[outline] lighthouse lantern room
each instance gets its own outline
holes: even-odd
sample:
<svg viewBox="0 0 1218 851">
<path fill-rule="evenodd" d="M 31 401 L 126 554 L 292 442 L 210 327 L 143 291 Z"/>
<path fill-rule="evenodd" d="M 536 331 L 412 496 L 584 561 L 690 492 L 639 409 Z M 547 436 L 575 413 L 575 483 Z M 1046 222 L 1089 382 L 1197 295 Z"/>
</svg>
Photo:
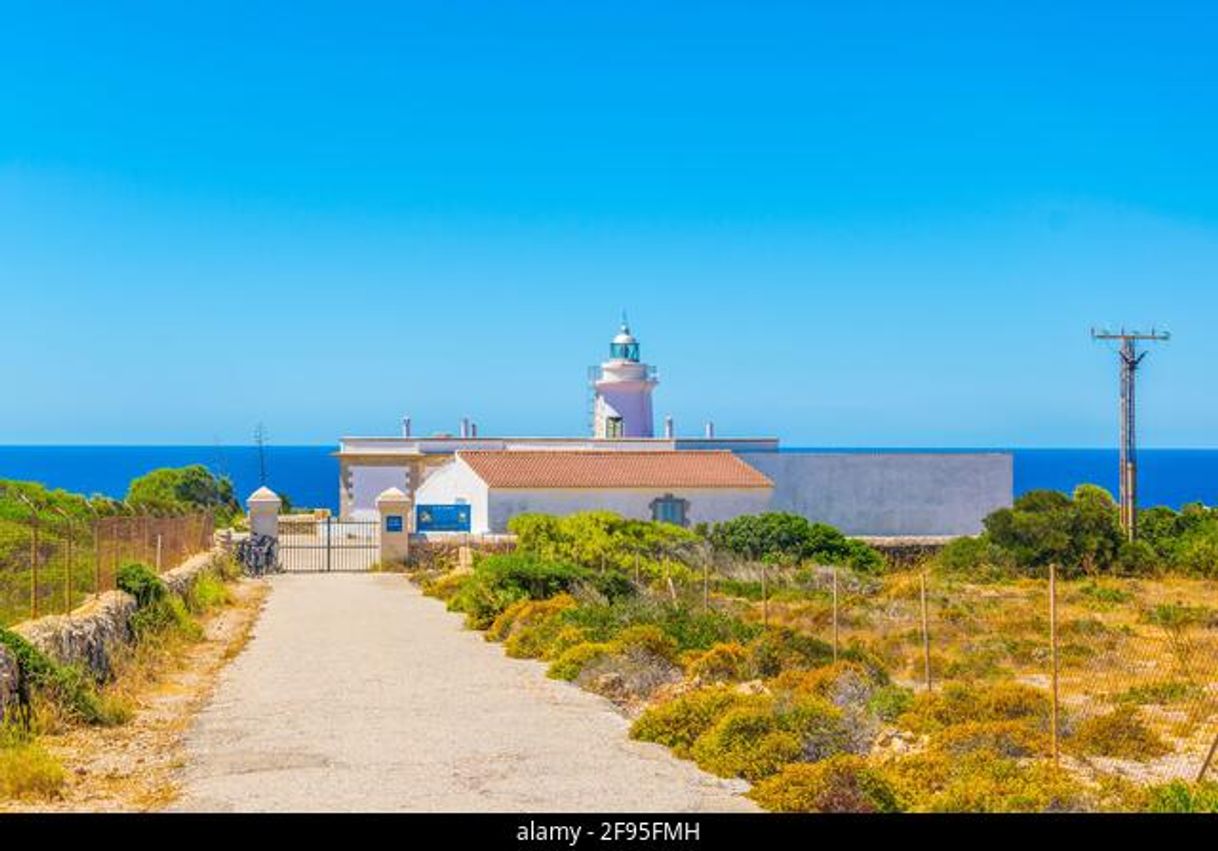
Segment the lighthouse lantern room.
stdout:
<svg viewBox="0 0 1218 851">
<path fill-rule="evenodd" d="M 623 316 L 621 328 L 610 344 L 610 358 L 600 365 L 600 373 L 593 383 L 595 389 L 593 436 L 599 439 L 634 438 L 649 438 L 654 436 L 653 412 L 651 394 L 657 382 L 654 368 L 641 362 L 639 345 Z"/>
</svg>

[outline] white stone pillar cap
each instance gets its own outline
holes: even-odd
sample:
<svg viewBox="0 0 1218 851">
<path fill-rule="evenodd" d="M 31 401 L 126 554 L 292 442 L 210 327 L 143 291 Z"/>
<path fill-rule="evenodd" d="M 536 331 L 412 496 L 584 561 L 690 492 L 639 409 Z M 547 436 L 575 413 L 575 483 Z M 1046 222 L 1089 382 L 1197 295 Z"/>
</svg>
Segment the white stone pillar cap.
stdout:
<svg viewBox="0 0 1218 851">
<path fill-rule="evenodd" d="M 282 504 L 281 498 L 266 486 L 261 486 L 247 498 L 247 505 L 257 505 Z"/>
</svg>

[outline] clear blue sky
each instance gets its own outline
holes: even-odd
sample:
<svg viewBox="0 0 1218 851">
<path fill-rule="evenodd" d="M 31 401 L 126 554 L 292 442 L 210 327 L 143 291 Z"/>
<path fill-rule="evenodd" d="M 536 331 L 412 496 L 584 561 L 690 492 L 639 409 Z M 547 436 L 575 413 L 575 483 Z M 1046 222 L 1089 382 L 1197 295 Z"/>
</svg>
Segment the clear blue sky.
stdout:
<svg viewBox="0 0 1218 851">
<path fill-rule="evenodd" d="M 259 419 L 277 442 L 330 442 L 342 434 L 393 433 L 407 411 L 420 431 L 453 430 L 462 414 L 478 419 L 482 433 L 578 433 L 586 427 L 585 366 L 601 358 L 623 306 L 662 380 L 655 407 L 689 433 L 713 416 L 720 434 L 776 434 L 792 445 L 1099 446 L 1116 442 L 1116 357 L 1086 336 L 1093 322 L 1169 326 L 1176 338 L 1147 359 L 1140 388 L 1146 446 L 1218 446 L 1218 4 L 1199 2 L 992 3 L 447 2 L 431 3 L 3 3 L 0 30 L 0 275 L 4 377 L 0 443 L 245 443 Z"/>
</svg>

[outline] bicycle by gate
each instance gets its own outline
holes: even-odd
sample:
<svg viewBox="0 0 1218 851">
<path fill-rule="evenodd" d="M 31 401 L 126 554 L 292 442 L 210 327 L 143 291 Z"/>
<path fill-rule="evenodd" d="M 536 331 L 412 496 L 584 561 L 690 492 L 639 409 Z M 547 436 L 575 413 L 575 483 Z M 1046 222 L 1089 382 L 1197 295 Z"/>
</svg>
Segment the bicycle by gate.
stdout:
<svg viewBox="0 0 1218 851">
<path fill-rule="evenodd" d="M 351 520 L 328 517 L 304 517 L 280 516 L 279 521 L 278 555 L 280 571 L 292 573 L 351 572 L 369 572 L 379 560 L 380 542 L 380 524 L 378 520 Z"/>
</svg>

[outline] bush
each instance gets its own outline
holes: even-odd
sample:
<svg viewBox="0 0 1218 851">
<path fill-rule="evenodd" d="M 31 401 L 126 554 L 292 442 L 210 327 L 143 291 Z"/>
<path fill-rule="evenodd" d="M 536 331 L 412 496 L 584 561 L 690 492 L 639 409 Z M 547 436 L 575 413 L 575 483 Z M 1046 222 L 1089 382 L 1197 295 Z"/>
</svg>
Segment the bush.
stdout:
<svg viewBox="0 0 1218 851">
<path fill-rule="evenodd" d="M 618 598 L 606 604 L 586 604 L 565 614 L 564 621 L 568 624 L 582 628 L 592 640 L 610 641 L 628 627 L 641 624 L 651 624 L 657 626 L 675 641 L 679 650 L 705 650 L 717 643 L 749 641 L 763 630 L 760 625 L 747 623 L 736 617 L 719 611 L 702 612 L 683 605 L 677 605 L 643 597 Z"/>
<path fill-rule="evenodd" d="M 616 648 L 613 644 L 605 642 L 585 642 L 571 647 L 564 651 L 549 667 L 546 675 L 555 679 L 570 681 L 575 680 L 586 666 L 609 655 L 614 652 Z"/>
<path fill-rule="evenodd" d="M 34 742 L 25 742 L 7 747 L 0 747 L 0 799 L 52 799 L 58 796 L 66 778 L 63 768 L 42 746 Z"/>
<path fill-rule="evenodd" d="M 150 606 L 164 599 L 169 593 L 167 586 L 151 568 L 141 563 L 127 563 L 120 567 L 116 575 L 116 584 L 117 588 L 130 594 L 134 597 L 139 608 Z"/>
<path fill-rule="evenodd" d="M 1150 788 L 1148 792 L 1148 810 L 1157 813 L 1218 813 L 1218 782 L 1187 783 L 1183 781 L 1177 780 L 1167 784 Z"/>
<path fill-rule="evenodd" d="M 819 667 L 832 661 L 833 651 L 831 644 L 786 628 L 776 627 L 767 629 L 748 644 L 749 666 L 754 675 L 763 678 L 773 677 L 788 669 L 806 669 Z"/>
<path fill-rule="evenodd" d="M 563 593 L 546 600 L 518 600 L 503 611 L 489 627 L 484 637 L 489 641 L 505 641 L 514 636 L 525 631 L 554 621 L 557 615 L 576 606 L 576 600 L 568 594 Z"/>
<path fill-rule="evenodd" d="M 689 667 L 689 673 L 700 680 L 710 683 L 740 680 L 744 677 L 748 659 L 746 648 L 738 642 L 716 644 L 696 658 Z"/>
<path fill-rule="evenodd" d="M 986 721 L 982 722 L 968 722 L 950 727 L 934 737 L 932 746 L 955 757 L 980 751 L 1006 758 L 1016 758 L 1051 755 L 1052 745 L 1048 735 L 1024 721 Z"/>
<path fill-rule="evenodd" d="M 800 760 L 803 756 L 803 745 L 795 734 L 783 728 L 770 706 L 757 700 L 728 710 L 710 729 L 696 740 L 690 753 L 701 768 L 723 777 L 739 776 L 755 781 L 777 772 L 784 764 Z"/>
<path fill-rule="evenodd" d="M 901 725 L 915 732 L 932 733 L 953 725 L 969 722 L 1025 721 L 1041 729 L 1047 728 L 1051 708 L 1049 698 L 1043 691 L 1017 683 L 1001 683 L 985 686 L 969 686 L 959 683 L 949 683 L 937 692 L 921 692 L 914 697 L 909 709 L 897 720 Z"/>
<path fill-rule="evenodd" d="M 620 704 L 631 704 L 650 698 L 660 687 L 678 682 L 682 679 L 681 669 L 669 658 L 650 649 L 646 643 L 631 643 L 622 645 L 612 653 L 595 658 L 583 666 L 575 680 L 581 687 L 602 695 Z"/>
<path fill-rule="evenodd" d="M 902 714 L 908 711 L 913 702 L 914 692 L 907 688 L 896 685 L 887 685 L 876 689 L 869 700 L 867 706 L 869 710 L 882 720 L 889 723 L 896 721 Z"/>
<path fill-rule="evenodd" d="M 191 613 L 200 614 L 222 606 L 229 605 L 233 600 L 233 595 L 229 588 L 220 577 L 211 573 L 205 572 L 198 576 L 196 580 L 191 586 L 185 599 L 186 607 Z"/>
<path fill-rule="evenodd" d="M 0 628 L 0 644 L 11 653 L 32 692 L 39 693 L 70 718 L 88 723 L 107 723 L 109 719 L 92 679 L 79 667 L 59 665 L 19 635 L 6 629 Z"/>
<path fill-rule="evenodd" d="M 1088 717 L 1079 723 L 1072 737 L 1068 740 L 1072 748 L 1084 754 L 1140 761 L 1152 759 L 1169 752 L 1169 748 L 1160 736 L 1146 725 L 1136 707 L 1125 705 L 1106 715 Z"/>
<path fill-rule="evenodd" d="M 541 600 L 571 591 L 580 585 L 590 586 L 610 600 L 629 595 L 634 590 L 626 578 L 616 573 L 600 573 L 569 563 L 542 561 L 528 554 L 513 553 L 492 555 L 480 560 L 469 577 L 458 586 L 448 599 L 449 609 L 466 613 L 467 626 L 477 629 L 487 629 L 499 615 L 515 602 L 526 599 Z"/>
<path fill-rule="evenodd" d="M 748 795 L 765 809 L 781 812 L 838 812 L 879 813 L 898 812 L 901 808 L 893 787 L 881 773 L 870 767 L 860 756 L 838 755 L 815 764 L 794 764 L 785 766 L 780 772 L 759 782 Z"/>
<path fill-rule="evenodd" d="M 676 659 L 678 651 L 677 643 L 657 626 L 648 624 L 629 627 L 620 633 L 614 643 L 623 648 L 636 648 L 641 649 L 670 662 Z"/>
<path fill-rule="evenodd" d="M 631 737 L 638 740 L 653 742 L 667 746 L 679 757 L 687 758 L 695 741 L 714 725 L 724 713 L 750 699 L 727 687 L 715 686 L 695 690 L 650 707 L 633 722 L 630 732 Z"/>
<path fill-rule="evenodd" d="M 706 535 L 714 546 L 750 559 L 794 563 L 806 560 L 828 565 L 844 565 L 865 573 L 879 573 L 887 564 L 878 551 L 860 541 L 848 538 L 828 524 L 810 522 L 802 516 L 784 512 L 770 512 L 757 515 L 744 515 L 711 526 Z"/>
<path fill-rule="evenodd" d="M 1051 762 L 998 758 L 983 750 L 956 757 L 934 747 L 926 751 L 902 758 L 884 767 L 884 775 L 892 784 L 905 809 L 919 812 L 1057 812 L 1085 810 L 1089 804 L 1088 794 L 1082 785 L 1069 774 L 1056 768 Z"/>
</svg>

